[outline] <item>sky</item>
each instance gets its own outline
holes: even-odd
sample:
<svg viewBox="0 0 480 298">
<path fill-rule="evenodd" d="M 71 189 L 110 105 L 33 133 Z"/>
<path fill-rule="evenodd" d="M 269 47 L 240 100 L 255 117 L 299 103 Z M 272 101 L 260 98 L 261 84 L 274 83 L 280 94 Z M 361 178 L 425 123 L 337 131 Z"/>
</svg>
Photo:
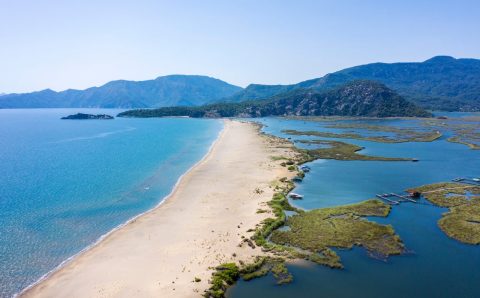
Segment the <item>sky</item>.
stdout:
<svg viewBox="0 0 480 298">
<path fill-rule="evenodd" d="M 287 0 L 199 0 L 195 1 L 177 0 L 137 0 L 133 1 L 115 0 L 0 0 L 0 93 L 27 92 L 49 88 L 58 91 L 70 88 L 79 89 L 100 85 L 115 79 L 145 80 L 171 74 L 197 74 L 210 76 L 244 87 L 251 83 L 272 84 L 288 84 L 318 77 L 346 67 L 374 62 L 398 62 L 423 61 L 435 55 L 450 55 L 456 57 L 480 58 L 480 1 L 449 0 L 333 0 L 329 1 Z"/>
</svg>

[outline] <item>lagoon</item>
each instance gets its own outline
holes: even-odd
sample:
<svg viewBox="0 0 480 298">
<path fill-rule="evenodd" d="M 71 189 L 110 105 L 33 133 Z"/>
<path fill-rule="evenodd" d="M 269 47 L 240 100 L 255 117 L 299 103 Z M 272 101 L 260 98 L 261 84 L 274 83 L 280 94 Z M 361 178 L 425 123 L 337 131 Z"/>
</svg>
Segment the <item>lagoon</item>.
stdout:
<svg viewBox="0 0 480 298">
<path fill-rule="evenodd" d="M 405 203 L 394 207 L 388 218 L 370 218 L 378 222 L 392 225 L 403 240 L 409 251 L 404 255 L 390 257 L 387 262 L 370 258 L 363 249 L 337 250 L 345 267 L 342 271 L 304 262 L 297 263 L 288 266 L 294 277 L 294 282 L 287 285 L 277 286 L 272 276 L 247 282 L 241 281 L 227 292 L 229 297 L 407 297 L 477 297 L 480 291 L 478 263 L 480 265 L 480 247 L 464 244 L 449 238 L 439 229 L 436 222 L 447 209 L 421 204 Z M 317 160 L 308 164 L 311 168 L 302 183 L 298 184 L 294 191 L 305 196 L 302 201 L 291 201 L 294 205 L 308 210 L 357 202 L 372 198 L 378 193 L 393 192 L 400 192 L 410 187 L 436 182 L 447 181 L 457 177 L 476 177 L 480 175 L 480 151 L 470 150 L 467 146 L 446 142 L 446 136 L 435 142 L 390 144 L 353 140 L 341 140 L 365 147 L 360 153 L 366 154 L 395 157 L 412 157 L 420 159 L 419 163 L 409 162 L 354 161 Z M 327 123 L 275 118 L 260 119 L 265 126 L 264 131 L 282 137 L 290 137 L 294 140 L 303 139 L 316 139 L 312 137 L 285 135 L 282 130 L 287 129 L 343 132 L 338 129 L 327 128 Z M 415 120 L 396 120 L 368 120 L 370 125 L 416 126 Z M 449 116 L 462 117 L 465 115 L 457 113 Z M 442 132 L 448 136 L 450 131 Z"/>
</svg>

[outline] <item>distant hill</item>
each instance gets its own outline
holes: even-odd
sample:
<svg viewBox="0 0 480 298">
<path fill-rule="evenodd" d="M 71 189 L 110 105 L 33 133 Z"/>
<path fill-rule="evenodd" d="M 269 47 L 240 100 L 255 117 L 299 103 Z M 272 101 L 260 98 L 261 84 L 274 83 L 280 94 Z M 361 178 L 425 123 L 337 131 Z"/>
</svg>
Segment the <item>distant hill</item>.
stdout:
<svg viewBox="0 0 480 298">
<path fill-rule="evenodd" d="M 266 98 L 281 93 L 302 88 L 311 88 L 317 90 L 327 90 L 351 81 L 360 79 L 373 80 L 380 82 L 399 93 L 403 97 L 416 103 L 423 108 L 436 110 L 475 111 L 480 111 L 480 60 L 474 59 L 457 59 L 446 56 L 438 56 L 420 63 L 376 63 L 358 66 L 338 71 L 325 76 L 291 85 L 267 85 L 253 84 L 233 95 L 221 100 L 225 102 L 236 102 L 255 99 Z"/>
<path fill-rule="evenodd" d="M 328 91 L 319 91 L 311 89 L 298 89 L 277 95 L 267 99 L 246 101 L 235 103 L 219 103 L 196 107 L 167 107 L 156 109 L 144 109 L 127 111 L 119 114 L 118 117 L 152 117 L 175 116 L 206 117 L 250 117 L 283 116 L 293 115 L 298 116 L 355 116 L 378 117 L 427 117 L 431 114 L 400 96 L 394 91 L 382 84 L 374 81 L 360 80 L 347 83 Z"/>
<path fill-rule="evenodd" d="M 233 95 L 243 89 L 217 79 L 205 76 L 179 75 L 169 75 L 152 80 L 140 81 L 128 81 L 124 80 L 112 81 L 100 87 L 94 87 L 83 90 L 75 90 L 71 89 L 60 92 L 56 92 L 49 89 L 36 92 L 20 94 L 8 94 L 0 97 L 0 108 L 37 108 L 78 107 L 125 108 L 157 107 L 183 105 L 188 106 L 199 105 Z"/>
<path fill-rule="evenodd" d="M 244 89 L 240 91 L 229 97 L 221 99 L 219 102 L 238 102 L 255 99 L 261 99 L 268 98 L 275 95 L 287 92 L 293 90 L 301 88 L 300 86 L 294 85 L 268 85 L 254 84 L 250 84 Z"/>
</svg>

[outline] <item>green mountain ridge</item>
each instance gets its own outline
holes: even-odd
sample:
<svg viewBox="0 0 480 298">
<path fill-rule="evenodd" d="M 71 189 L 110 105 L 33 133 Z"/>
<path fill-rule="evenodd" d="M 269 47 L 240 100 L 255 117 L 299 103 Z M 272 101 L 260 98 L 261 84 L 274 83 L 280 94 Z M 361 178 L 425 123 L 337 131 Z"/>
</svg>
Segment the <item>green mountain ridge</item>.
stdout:
<svg viewBox="0 0 480 298">
<path fill-rule="evenodd" d="M 422 62 L 380 63 L 374 63 L 347 68 L 321 77 L 289 85 L 273 85 L 251 84 L 244 89 L 210 77 L 190 75 L 173 75 L 145 81 L 130 81 L 122 80 L 112 81 L 102 86 L 79 90 L 68 89 L 59 93 L 49 89 L 36 92 L 20 94 L 5 94 L 0 97 L 0 108 L 53 108 L 90 107 L 113 108 L 150 108 L 170 106 L 195 106 L 223 102 L 239 102 L 249 100 L 267 99 L 273 96 L 301 89 L 310 89 L 321 92 L 329 90 L 355 80 L 366 80 L 377 81 L 396 91 L 401 96 L 425 109 L 453 111 L 480 111 L 480 59 L 457 59 L 447 56 L 437 56 Z"/>
<path fill-rule="evenodd" d="M 223 117 L 254 117 L 277 116 L 349 116 L 372 117 L 429 117 L 430 113 L 401 97 L 394 91 L 382 84 L 374 81 L 362 80 L 356 80 L 328 91 L 319 91 L 311 89 L 298 89 L 287 92 L 265 99 L 225 103 L 216 103 L 198 107 L 167 107 L 156 109 L 143 109 L 127 111 L 119 114 L 118 117 L 158 117 L 175 116 L 204 117 L 212 118 Z"/>
<path fill-rule="evenodd" d="M 396 91 L 402 96 L 424 108 L 429 109 L 456 111 L 480 111 L 480 60 L 474 59 L 457 59 L 447 56 L 437 56 L 423 62 L 391 63 L 374 63 L 348 68 L 317 78 L 290 85 L 270 85 L 252 84 L 235 94 L 220 101 L 225 102 L 236 102 L 247 100 L 266 98 L 281 93 L 302 88 L 310 88 L 316 90 L 328 90 L 354 80 L 372 80 L 377 81 Z"/>
<path fill-rule="evenodd" d="M 154 107 L 181 105 L 201 105 L 213 100 L 230 96 L 243 89 L 217 79 L 205 76 L 189 75 L 171 75 L 159 77 L 153 80 L 137 81 L 118 80 L 109 82 L 99 87 L 93 87 L 83 90 L 70 89 L 58 92 L 48 89 L 36 92 L 20 94 L 8 94 L 0 97 L 0 108 L 47 108 L 90 107 L 113 108 L 131 108 Z"/>
</svg>

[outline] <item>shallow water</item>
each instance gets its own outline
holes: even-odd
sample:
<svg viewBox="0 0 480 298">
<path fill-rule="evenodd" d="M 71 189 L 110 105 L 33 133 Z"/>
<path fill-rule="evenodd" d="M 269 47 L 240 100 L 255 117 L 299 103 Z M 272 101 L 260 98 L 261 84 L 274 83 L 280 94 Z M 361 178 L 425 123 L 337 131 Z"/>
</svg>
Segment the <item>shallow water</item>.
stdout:
<svg viewBox="0 0 480 298">
<path fill-rule="evenodd" d="M 480 292 L 480 269 L 480 247 L 463 244 L 446 236 L 438 227 L 436 223 L 446 209 L 420 204 L 405 203 L 394 207 L 388 218 L 370 218 L 378 222 L 392 225 L 403 240 L 409 252 L 405 255 L 390 257 L 387 262 L 369 258 L 363 249 L 357 248 L 352 250 L 338 251 L 346 270 L 336 270 L 305 262 L 300 265 L 289 265 L 295 281 L 290 285 L 277 286 L 271 276 L 266 278 L 245 282 L 241 281 L 227 292 L 229 297 L 414 297 L 478 297 Z M 467 146 L 446 142 L 444 137 L 440 140 L 429 143 L 411 143 L 389 144 L 352 140 L 344 140 L 367 148 L 360 153 L 374 155 L 398 157 L 412 157 L 419 158 L 421 162 L 395 162 L 318 160 L 308 164 L 312 169 L 294 191 L 305 196 L 303 201 L 293 201 L 292 204 L 305 209 L 311 209 L 358 202 L 374 197 L 376 193 L 401 192 L 407 188 L 424 184 L 450 180 L 457 177 L 480 177 L 480 151 L 469 150 Z M 288 136 L 280 132 L 284 129 L 311 130 L 342 132 L 338 130 L 325 128 L 325 124 L 320 123 L 270 118 L 260 120 L 266 125 L 265 132 L 294 139 L 315 139 L 315 137 Z M 373 120 L 370 124 L 382 125 L 413 126 L 411 122 L 404 120 Z M 447 114 L 451 117 L 463 117 L 464 114 Z"/>
<path fill-rule="evenodd" d="M 8 297 L 33 282 L 66 259 L 92 243 L 102 235 L 134 216 L 146 211 L 159 203 L 170 191 L 180 176 L 204 156 L 222 128 L 222 121 L 177 118 L 161 119 L 134 119 L 118 118 L 114 120 L 60 120 L 59 117 L 79 112 L 117 114 L 117 110 L 48 109 L 44 110 L 0 110 L 0 297 Z"/>
</svg>

